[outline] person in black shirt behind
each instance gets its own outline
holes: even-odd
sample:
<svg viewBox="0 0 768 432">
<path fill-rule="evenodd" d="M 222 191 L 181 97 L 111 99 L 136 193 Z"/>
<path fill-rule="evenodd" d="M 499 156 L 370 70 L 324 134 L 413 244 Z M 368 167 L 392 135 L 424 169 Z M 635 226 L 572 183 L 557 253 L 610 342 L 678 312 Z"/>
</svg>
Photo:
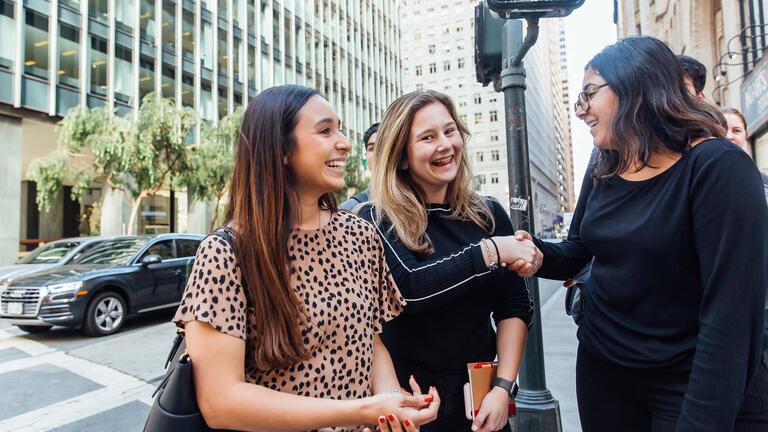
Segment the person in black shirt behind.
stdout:
<svg viewBox="0 0 768 432">
<path fill-rule="evenodd" d="M 374 123 L 364 132 L 363 141 L 365 143 L 366 161 L 369 170 L 372 169 L 373 153 L 375 146 L 379 124 L 380 123 Z M 349 198 L 342 203 L 339 208 L 352 211 L 360 204 L 369 201 L 370 188 L 369 187 L 359 193 Z"/>
<path fill-rule="evenodd" d="M 515 239 L 511 221 L 499 203 L 475 194 L 470 187 L 471 175 L 465 144 L 468 131 L 458 116 L 450 97 L 433 91 L 418 91 L 400 97 L 389 106 L 382 121 L 375 150 L 371 186 L 372 202 L 359 209 L 360 216 L 374 223 L 384 243 L 386 259 L 395 281 L 407 303 L 403 314 L 385 326 L 382 338 L 392 357 L 401 386 L 413 380 L 436 387 L 443 401 L 436 422 L 422 426 L 422 431 L 485 431 L 508 430 L 508 410 L 532 315 L 532 308 L 524 281 L 512 272 L 499 267 L 499 262 L 510 263 L 509 269 L 530 271 L 538 251 L 531 241 Z M 468 379 L 466 364 L 472 362 L 493 361 L 498 352 L 498 383 L 483 400 L 474 424 L 465 418 L 462 386 Z M 499 330 L 496 335 L 491 322 L 491 313 Z"/>
<path fill-rule="evenodd" d="M 763 340 L 763 309 L 768 281 L 768 212 L 759 173 L 747 154 L 725 138 L 725 120 L 715 108 L 690 95 L 684 86 L 681 67 L 667 46 L 652 37 L 631 37 L 605 48 L 587 64 L 582 91 L 576 104 L 576 115 L 589 126 L 598 154 L 586 173 L 567 241 L 557 244 L 535 240 L 544 255 L 543 265 L 535 276 L 561 280 L 571 277 L 594 257 L 591 277 L 584 292 L 576 374 L 579 413 L 584 431 L 725 431 L 768 430 L 768 369 L 761 359 Z"/>
</svg>

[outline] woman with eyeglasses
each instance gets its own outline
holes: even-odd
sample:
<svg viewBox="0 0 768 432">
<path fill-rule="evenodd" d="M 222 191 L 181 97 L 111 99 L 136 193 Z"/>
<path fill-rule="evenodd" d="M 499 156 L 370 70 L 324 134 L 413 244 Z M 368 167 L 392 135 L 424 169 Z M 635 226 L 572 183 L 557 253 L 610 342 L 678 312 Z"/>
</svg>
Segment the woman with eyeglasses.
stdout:
<svg viewBox="0 0 768 432">
<path fill-rule="evenodd" d="M 768 281 L 768 212 L 759 173 L 747 155 L 725 138 L 725 120 L 715 108 L 694 98 L 686 91 L 679 62 L 665 44 L 651 37 L 633 37 L 608 46 L 588 63 L 576 108 L 577 116 L 589 126 L 597 153 L 586 173 L 568 239 L 559 244 L 534 241 L 545 256 L 536 276 L 562 280 L 571 277 L 594 258 L 591 276 L 584 293 L 576 372 L 579 413 L 584 431 L 768 431 L 768 368 L 761 357 L 763 344 L 763 309 Z"/>
</svg>

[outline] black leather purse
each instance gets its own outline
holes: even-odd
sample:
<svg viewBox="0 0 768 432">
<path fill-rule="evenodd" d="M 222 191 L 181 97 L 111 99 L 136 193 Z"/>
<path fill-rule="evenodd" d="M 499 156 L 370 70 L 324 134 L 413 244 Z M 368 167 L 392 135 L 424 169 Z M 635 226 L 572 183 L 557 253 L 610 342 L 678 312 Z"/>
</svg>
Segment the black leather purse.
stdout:
<svg viewBox="0 0 768 432">
<path fill-rule="evenodd" d="M 215 431 L 206 424 L 197 404 L 191 359 L 187 353 L 183 330 L 179 330 L 176 336 L 166 362 L 166 374 L 153 394 L 154 400 L 144 427 L 144 432 L 165 432 L 188 431 L 202 432 Z"/>
<path fill-rule="evenodd" d="M 574 276 L 576 283 L 566 289 L 565 302 L 565 311 L 574 321 L 578 325 L 580 325 L 583 315 L 584 290 L 586 289 L 589 279 L 591 271 L 592 262 L 591 262 L 581 270 L 578 275 Z"/>
<path fill-rule="evenodd" d="M 166 374 L 153 394 L 154 400 L 144 427 L 144 432 L 175 432 L 182 431 L 199 432 L 220 431 L 211 428 L 207 425 L 200 411 L 197 403 L 191 359 L 186 351 L 186 343 L 183 329 L 177 332 L 165 364 Z M 231 232 L 224 227 L 215 232 L 229 243 L 234 244 Z"/>
</svg>

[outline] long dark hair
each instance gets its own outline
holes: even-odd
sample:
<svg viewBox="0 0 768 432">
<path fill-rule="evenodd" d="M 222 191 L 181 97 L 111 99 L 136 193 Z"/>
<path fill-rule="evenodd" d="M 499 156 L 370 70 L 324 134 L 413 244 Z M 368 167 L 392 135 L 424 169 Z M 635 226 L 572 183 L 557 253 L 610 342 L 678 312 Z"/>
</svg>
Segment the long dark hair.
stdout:
<svg viewBox="0 0 768 432">
<path fill-rule="evenodd" d="M 235 226 L 235 254 L 254 309 L 256 338 L 253 350 L 256 368 L 264 370 L 289 366 L 310 357 L 301 335 L 301 324 L 306 317 L 306 312 L 290 286 L 288 245 L 291 227 L 300 208 L 295 190 L 295 177 L 284 162 L 297 145 L 293 132 L 298 120 L 298 112 L 312 96 L 319 94 L 316 90 L 296 85 L 287 85 L 266 89 L 249 102 L 242 121 L 231 182 L 226 221 Z M 331 194 L 324 194 L 318 202 L 322 208 L 335 209 L 335 201 Z"/>
<path fill-rule="evenodd" d="M 681 65 L 671 50 L 660 40 L 646 36 L 624 38 L 605 48 L 590 61 L 585 68 L 593 70 L 603 77 L 618 98 L 618 109 L 611 126 L 610 137 L 611 149 L 600 149 L 596 166 L 593 175 L 597 178 L 611 177 L 627 171 L 633 161 L 639 163 L 639 168 L 647 166 L 652 153 L 665 147 L 673 152 L 682 153 L 688 151 L 691 141 L 700 138 L 725 136 L 725 119 L 717 109 L 689 94 L 684 83 Z"/>
</svg>

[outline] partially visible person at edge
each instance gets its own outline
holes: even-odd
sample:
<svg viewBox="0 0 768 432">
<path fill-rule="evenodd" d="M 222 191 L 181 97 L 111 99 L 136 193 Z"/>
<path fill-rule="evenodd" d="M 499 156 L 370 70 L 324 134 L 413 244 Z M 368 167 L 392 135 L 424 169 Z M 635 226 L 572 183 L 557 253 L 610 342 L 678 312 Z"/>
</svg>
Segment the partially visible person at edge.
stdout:
<svg viewBox="0 0 768 432">
<path fill-rule="evenodd" d="M 374 123 L 364 132 L 363 141 L 365 143 L 366 157 L 366 162 L 369 170 L 371 169 L 373 161 L 372 161 L 379 123 Z M 339 207 L 346 210 L 352 211 L 357 205 L 369 201 L 370 187 L 367 187 L 366 189 L 358 194 L 351 197 L 342 203 Z"/>
<path fill-rule="evenodd" d="M 751 147 L 748 140 L 748 133 L 746 124 L 746 120 L 742 113 L 737 109 L 733 108 L 725 108 L 721 110 L 727 122 L 727 132 L 726 137 L 743 150 L 751 157 L 753 157 Z M 768 174 L 764 171 L 760 171 L 762 178 L 766 200 L 768 200 Z"/>
<path fill-rule="evenodd" d="M 689 56 L 683 55 L 678 55 L 677 57 L 683 72 L 683 80 L 689 92 L 703 102 L 705 99 L 704 88 L 706 84 L 706 67 L 699 61 Z"/>
<path fill-rule="evenodd" d="M 659 39 L 633 36 L 606 47 L 588 63 L 576 108 L 577 115 L 589 126 L 599 155 L 586 173 L 567 241 L 557 244 L 534 240 L 545 256 L 536 276 L 562 280 L 572 276 L 594 257 L 591 276 L 583 295 L 576 374 L 579 413 L 584 431 L 727 431 L 768 430 L 768 365 L 761 359 L 763 343 L 763 309 L 768 281 L 768 213 L 758 170 L 745 153 L 725 139 L 725 120 L 715 108 L 694 97 L 686 90 L 675 55 Z"/>
<path fill-rule="evenodd" d="M 407 303 L 404 314 L 386 324 L 382 337 L 391 354 L 401 386 L 414 381 L 436 387 L 443 401 L 436 421 L 422 427 L 424 431 L 485 431 L 509 430 L 507 423 L 509 407 L 532 315 L 532 307 L 524 281 L 513 273 L 500 267 L 498 263 L 514 263 L 516 269 L 534 260 L 537 251 L 532 242 L 516 240 L 510 219 L 500 204 L 473 192 L 470 183 L 472 179 L 465 142 L 469 134 L 449 97 L 435 91 L 417 91 L 400 97 L 387 108 L 379 129 L 371 181 L 371 202 L 359 208 L 359 215 L 374 224 L 385 245 L 385 253 L 390 270 Z M 467 381 L 467 362 L 493 362 L 498 353 L 498 380 L 484 399 L 474 422 L 465 419 L 463 386 Z M 499 333 L 494 330 L 490 319 L 492 313 Z"/>
<path fill-rule="evenodd" d="M 343 187 L 344 159 L 350 147 L 335 110 L 313 89 L 293 85 L 269 88 L 250 101 L 240 129 L 225 226 L 206 238 L 200 245 L 182 301 L 173 321 L 186 330 L 187 350 L 194 364 L 197 401 L 208 425 L 221 430 L 361 431 L 364 425 L 378 425 L 389 431 L 388 417 L 398 428 L 402 419 L 409 431 L 435 418 L 440 401 L 435 390 L 424 396 L 403 395 L 389 355 L 379 336 L 382 323 L 400 314 L 404 303 L 388 272 L 380 238 L 371 225 L 350 213 L 337 211 L 331 192 Z"/>
</svg>

